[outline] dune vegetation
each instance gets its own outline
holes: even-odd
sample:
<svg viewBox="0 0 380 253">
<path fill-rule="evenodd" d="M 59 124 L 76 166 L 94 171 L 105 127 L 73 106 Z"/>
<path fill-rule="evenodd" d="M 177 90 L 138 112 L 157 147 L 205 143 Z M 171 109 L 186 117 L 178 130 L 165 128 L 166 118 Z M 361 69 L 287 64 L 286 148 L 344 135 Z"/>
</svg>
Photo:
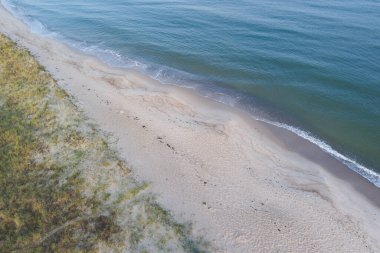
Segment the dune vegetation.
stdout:
<svg viewBox="0 0 380 253">
<path fill-rule="evenodd" d="M 191 226 L 175 222 L 169 212 L 162 208 L 148 192 L 149 184 L 135 182 L 126 164 L 118 159 L 117 153 L 108 146 L 106 135 L 87 119 L 74 104 L 72 99 L 55 81 L 26 49 L 20 47 L 5 36 L 0 35 L 0 252 L 204 252 L 209 246 L 201 240 L 191 236 Z"/>
</svg>

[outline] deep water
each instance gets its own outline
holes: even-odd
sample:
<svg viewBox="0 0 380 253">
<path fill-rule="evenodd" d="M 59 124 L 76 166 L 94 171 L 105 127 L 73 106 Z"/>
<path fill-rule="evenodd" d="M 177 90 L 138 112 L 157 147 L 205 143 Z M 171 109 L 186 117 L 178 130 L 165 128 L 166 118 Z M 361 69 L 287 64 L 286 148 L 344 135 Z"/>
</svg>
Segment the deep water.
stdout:
<svg viewBox="0 0 380 253">
<path fill-rule="evenodd" d="M 252 112 L 258 117 L 287 125 L 280 125 L 314 142 L 355 169 L 365 173 L 365 167 L 380 173 L 380 2 L 372 0 L 353 1 L 261 0 L 238 0 L 234 1 L 218 0 L 149 0 L 112 0 L 104 1 L 68 0 L 64 1 L 50 0 L 7 0 L 7 5 L 30 25 L 33 31 L 63 40 L 87 53 L 96 55 L 101 59 L 112 65 L 138 69 L 162 81 L 197 87 L 203 94 L 232 105 L 242 107 Z M 375 175 L 366 175 L 373 182 L 377 180 Z"/>
</svg>

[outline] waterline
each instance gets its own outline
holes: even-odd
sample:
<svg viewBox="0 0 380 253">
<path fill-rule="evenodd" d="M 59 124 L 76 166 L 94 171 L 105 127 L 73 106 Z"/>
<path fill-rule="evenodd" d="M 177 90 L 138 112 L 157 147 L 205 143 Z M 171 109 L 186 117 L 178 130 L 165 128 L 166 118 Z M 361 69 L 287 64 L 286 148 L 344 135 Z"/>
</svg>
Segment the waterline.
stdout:
<svg viewBox="0 0 380 253">
<path fill-rule="evenodd" d="M 43 23 L 33 16 L 29 15 L 25 9 L 11 4 L 11 1 L 2 0 L 2 3 L 16 16 L 22 19 L 30 27 L 33 32 L 62 41 L 79 50 L 86 54 L 95 56 L 102 61 L 112 66 L 133 69 L 140 71 L 161 82 L 174 84 L 199 90 L 202 95 L 214 100 L 231 106 L 242 107 L 240 102 L 242 97 L 248 96 L 230 87 L 221 87 L 208 80 L 201 77 L 179 69 L 151 62 L 148 60 L 127 54 L 119 48 L 112 48 L 104 42 L 96 43 L 75 40 L 67 37 L 59 32 L 49 30 Z M 292 132 L 314 144 L 340 161 L 356 172 L 364 177 L 378 187 L 380 187 L 380 178 L 378 174 L 355 160 L 333 148 L 330 141 L 324 141 L 323 138 L 317 138 L 318 134 L 312 134 L 307 131 L 301 130 L 303 128 L 291 126 L 293 124 L 283 123 L 287 121 L 278 120 L 274 117 L 262 118 L 257 116 L 257 119 Z M 290 58 L 291 66 L 287 66 L 287 70 L 292 68 L 297 69 L 303 60 L 294 61 Z M 285 56 L 276 58 L 277 62 L 284 61 L 284 65 L 288 64 Z M 243 75 L 244 71 L 236 73 L 236 76 Z M 308 64 L 313 65 L 318 66 L 318 62 L 311 64 L 309 60 Z M 244 108 L 246 109 L 255 111 L 257 108 Z M 317 88 L 323 91 L 323 86 Z M 213 68 L 209 72 L 216 72 Z M 266 68 L 271 69 L 271 64 Z M 199 65 L 195 63 L 193 67 Z M 223 64 L 228 64 L 228 61 Z M 338 85 L 345 85 L 344 83 Z M 223 75 L 218 72 L 217 74 Z M 310 89 L 310 87 L 305 88 Z"/>
</svg>

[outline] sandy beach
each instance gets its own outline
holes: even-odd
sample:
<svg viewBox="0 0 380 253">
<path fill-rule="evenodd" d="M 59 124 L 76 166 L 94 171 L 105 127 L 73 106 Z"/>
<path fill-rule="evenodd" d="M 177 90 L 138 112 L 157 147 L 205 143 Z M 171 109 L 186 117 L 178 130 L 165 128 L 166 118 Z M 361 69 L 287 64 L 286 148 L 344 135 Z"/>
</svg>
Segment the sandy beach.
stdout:
<svg viewBox="0 0 380 253">
<path fill-rule="evenodd" d="M 116 149 L 129 166 L 137 180 L 151 183 L 150 191 L 157 195 L 158 201 L 173 214 L 178 221 L 192 223 L 195 235 L 201 235 L 212 244 L 216 252 L 380 252 L 380 190 L 311 143 L 291 133 L 255 120 L 249 114 L 202 97 L 195 91 L 172 85 L 165 85 L 134 71 L 110 67 L 96 59 L 76 51 L 57 41 L 31 32 L 28 27 L 0 5 L 0 31 L 29 50 L 71 96 L 75 104 L 96 124 L 109 135 L 110 144 Z"/>
</svg>

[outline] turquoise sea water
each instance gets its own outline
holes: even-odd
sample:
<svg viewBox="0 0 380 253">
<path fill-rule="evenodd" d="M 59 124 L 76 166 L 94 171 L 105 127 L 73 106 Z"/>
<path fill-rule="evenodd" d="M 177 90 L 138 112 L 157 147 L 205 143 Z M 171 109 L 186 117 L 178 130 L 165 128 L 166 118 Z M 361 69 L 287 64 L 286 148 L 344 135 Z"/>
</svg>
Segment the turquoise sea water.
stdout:
<svg viewBox="0 0 380 253">
<path fill-rule="evenodd" d="M 112 0 L 104 1 L 68 0 L 64 1 L 50 0 L 8 0 L 3 2 L 17 15 L 30 25 L 33 31 L 60 39 L 89 54 L 93 54 L 112 65 L 138 69 L 163 82 L 196 87 L 204 95 L 231 105 L 241 107 L 251 112 L 256 117 L 288 129 L 313 142 L 379 186 L 379 177 L 370 171 L 380 172 L 380 1 L 374 0 L 349 1 L 267 0 L 160 0 Z"/>
</svg>

